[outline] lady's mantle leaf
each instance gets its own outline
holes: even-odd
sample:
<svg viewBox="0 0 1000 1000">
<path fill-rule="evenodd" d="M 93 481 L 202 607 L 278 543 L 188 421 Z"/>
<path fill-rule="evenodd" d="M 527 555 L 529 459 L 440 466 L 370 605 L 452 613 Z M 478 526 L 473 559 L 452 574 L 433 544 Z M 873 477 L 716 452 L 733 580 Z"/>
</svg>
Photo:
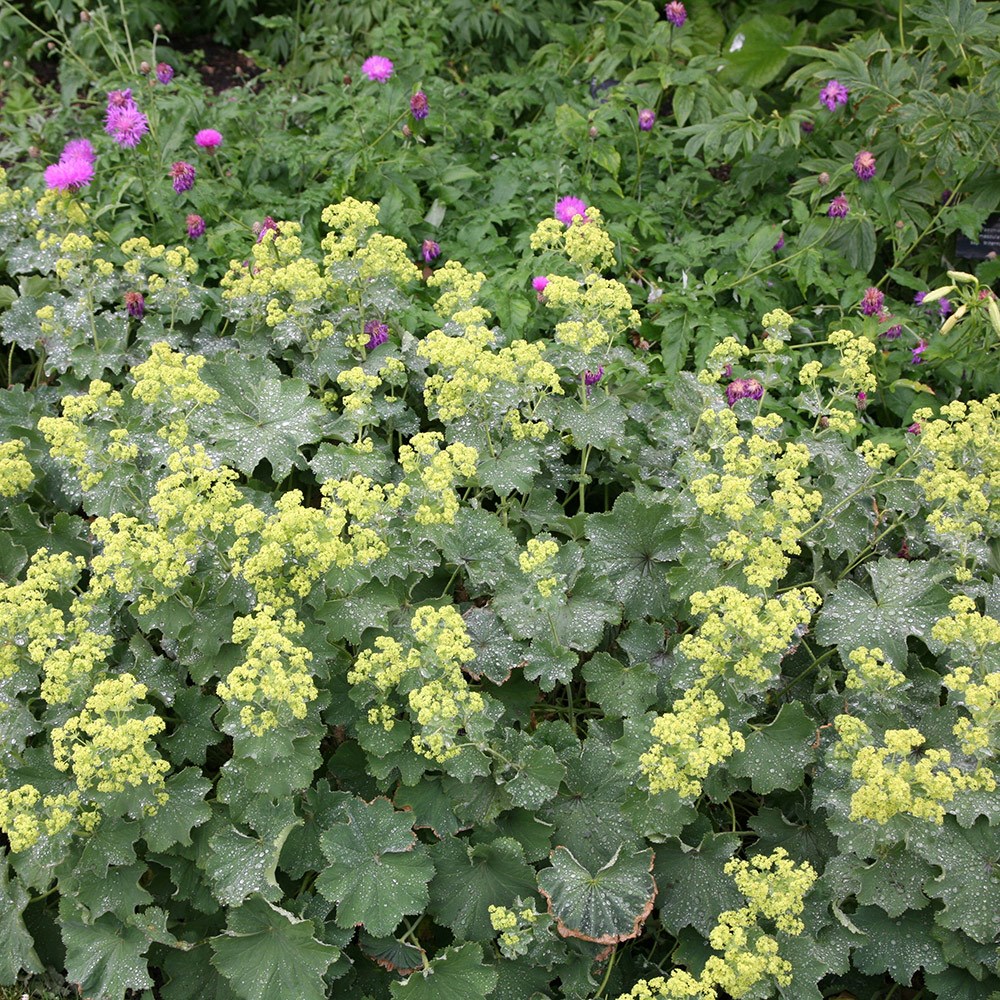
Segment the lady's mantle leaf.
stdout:
<svg viewBox="0 0 1000 1000">
<path fill-rule="evenodd" d="M 549 910 L 556 918 L 559 932 L 565 937 L 574 937 L 603 944 L 614 944 L 637 936 L 652 909 L 657 887 L 652 877 L 653 853 L 650 849 L 621 856 L 621 847 L 604 866 L 593 873 L 581 865 L 569 850 L 559 846 L 551 854 L 552 867 L 542 870 L 538 875 L 539 889 L 549 902 Z"/>
<path fill-rule="evenodd" d="M 866 906 L 860 908 L 851 917 L 853 924 L 867 935 L 862 941 L 855 945 L 854 963 L 861 971 L 872 974 L 880 974 L 888 971 L 895 981 L 902 984 L 909 984 L 916 971 L 921 968 L 928 972 L 942 971 L 947 965 L 942 955 L 941 946 L 933 934 L 934 917 L 930 910 L 908 911 L 893 920 L 877 907 Z"/>
<path fill-rule="evenodd" d="M 105 914 L 87 925 L 75 917 L 61 920 L 62 937 L 66 947 L 66 973 L 68 981 L 79 985 L 84 996 L 99 996 L 105 1000 L 121 1000 L 129 989 L 139 992 L 151 987 L 153 982 L 148 973 L 146 960 L 143 956 L 151 943 L 150 938 L 139 927 L 125 925 L 111 914 Z"/>
<path fill-rule="evenodd" d="M 812 745 L 816 732 L 815 724 L 808 718 L 799 702 L 783 704 L 774 722 L 746 737 L 746 749 L 733 755 L 728 764 L 730 775 L 750 777 L 753 791 L 760 794 L 769 794 L 776 789 L 795 790 L 801 786 L 805 778 L 805 769 L 816 756 Z"/>
<path fill-rule="evenodd" d="M 340 955 L 339 949 L 316 939 L 312 920 L 299 920 L 290 913 L 256 897 L 229 914 L 226 932 L 210 939 L 213 951 L 212 964 L 229 982 L 236 993 L 244 1000 L 262 1000 L 266 997 L 293 997 L 297 1000 L 323 1000 L 327 991 L 322 977 L 328 968 Z"/>
<path fill-rule="evenodd" d="M 394 1000 L 484 1000 L 496 987 L 498 975 L 496 970 L 483 965 L 481 947 L 473 942 L 458 947 L 445 949 L 424 969 L 411 975 L 402 982 L 394 982 L 389 986 Z"/>
<path fill-rule="evenodd" d="M 33 940 L 23 924 L 22 914 L 29 901 L 29 895 L 19 880 L 8 883 L 8 866 L 4 863 L 0 868 L 0 982 L 12 984 L 22 969 L 37 973 L 43 971 L 33 947 Z"/>
<path fill-rule="evenodd" d="M 827 599 L 816 628 L 816 638 L 824 645 L 839 645 L 844 653 L 861 646 L 880 647 L 898 670 L 906 669 L 906 638 L 913 634 L 926 641 L 935 622 L 948 613 L 949 593 L 938 583 L 943 573 L 932 563 L 911 563 L 904 560 L 883 558 L 868 567 L 875 598 L 853 581 L 843 580 Z"/>
<path fill-rule="evenodd" d="M 338 904 L 336 919 L 338 926 L 347 927 L 361 924 L 377 938 L 390 935 L 404 915 L 421 913 L 429 899 L 427 884 L 435 872 L 423 846 L 417 842 L 411 827 L 414 817 L 410 812 L 396 812 L 387 799 L 376 799 L 371 804 L 354 798 L 343 806 L 346 822 L 338 823 L 321 833 L 320 844 L 330 864 L 319 876 L 316 883 L 318 891 L 327 899 Z"/>
</svg>

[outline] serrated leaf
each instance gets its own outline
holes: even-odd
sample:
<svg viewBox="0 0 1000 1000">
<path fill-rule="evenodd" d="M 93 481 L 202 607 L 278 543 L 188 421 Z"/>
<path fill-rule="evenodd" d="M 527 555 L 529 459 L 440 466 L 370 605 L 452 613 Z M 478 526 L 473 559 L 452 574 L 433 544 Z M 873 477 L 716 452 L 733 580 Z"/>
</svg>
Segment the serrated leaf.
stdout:
<svg viewBox="0 0 1000 1000">
<path fill-rule="evenodd" d="M 777 716 L 772 723 L 746 736 L 746 749 L 733 754 L 727 765 L 730 775 L 750 777 L 753 791 L 760 794 L 769 794 L 777 789 L 794 790 L 800 787 L 805 779 L 807 766 L 815 760 L 816 752 L 812 745 L 816 732 L 815 723 L 809 719 L 799 701 L 782 705 Z"/>
<path fill-rule="evenodd" d="M 607 653 L 599 650 L 584 666 L 582 672 L 587 684 L 587 696 L 589 700 L 600 706 L 607 715 L 624 717 L 642 715 L 656 700 L 657 677 L 647 663 L 627 666 Z"/>
<path fill-rule="evenodd" d="M 527 863 L 520 843 L 510 838 L 502 837 L 487 843 L 471 845 L 467 840 L 451 837 L 430 849 L 436 874 L 430 886 L 430 912 L 441 923 L 452 930 L 458 939 L 489 941 L 495 934 L 487 911 L 490 905 L 510 905 L 516 897 L 526 898 L 535 891 L 535 872 Z"/>
<path fill-rule="evenodd" d="M 688 848 L 678 840 L 657 847 L 654 874 L 659 891 L 658 902 L 662 924 L 674 937 L 684 926 L 692 926 L 707 938 L 723 910 L 740 908 L 743 900 L 731 877 L 722 870 L 739 846 L 740 838 L 731 834 L 706 834 L 697 848 Z"/>
<path fill-rule="evenodd" d="M 526 809 L 535 810 L 555 796 L 566 773 L 565 766 L 558 760 L 554 748 L 547 746 L 531 746 L 529 739 L 525 738 L 511 760 L 515 774 L 504 784 L 515 805 Z"/>
<path fill-rule="evenodd" d="M 286 836 L 295 824 L 290 824 L 273 839 L 248 836 L 225 822 L 224 827 L 211 835 L 208 840 L 207 849 L 199 861 L 213 887 L 216 898 L 226 906 L 237 906 L 256 892 L 266 899 L 278 900 L 282 893 L 275 876 L 278 858 Z"/>
<path fill-rule="evenodd" d="M 466 671 L 476 679 L 484 675 L 492 682 L 499 685 L 506 682 L 514 667 L 522 660 L 524 645 L 513 639 L 492 610 L 473 606 L 462 615 L 472 647 L 476 654 L 475 659 L 466 667 Z"/>
<path fill-rule="evenodd" d="M 483 1000 L 492 993 L 496 986 L 498 977 L 496 970 L 483 964 L 481 946 L 471 942 L 457 947 L 445 949 L 432 960 L 427 969 L 413 974 L 401 982 L 392 982 L 389 987 L 394 1000 Z"/>
<path fill-rule="evenodd" d="M 881 647 L 896 669 L 905 670 L 907 661 L 906 638 L 912 634 L 927 641 L 932 627 L 938 619 L 948 614 L 949 593 L 938 583 L 944 574 L 935 564 L 884 558 L 868 566 L 874 597 L 852 580 L 843 580 L 827 598 L 816 625 L 816 639 L 824 645 L 838 645 L 844 653 L 860 646 Z"/>
<path fill-rule="evenodd" d="M 286 997 L 298 1000 L 324 1000 L 328 991 L 322 977 L 329 967 L 341 954 L 339 949 L 317 940 L 312 920 L 299 920 L 290 913 L 256 897 L 228 914 L 226 932 L 210 939 L 213 954 L 211 962 L 242 1000 L 261 1000 L 265 998 Z"/>
<path fill-rule="evenodd" d="M 538 416 L 549 421 L 556 430 L 570 433 L 574 447 L 582 449 L 588 446 L 600 450 L 606 450 L 614 446 L 623 446 L 625 442 L 626 412 L 616 396 L 596 393 L 585 408 L 578 400 L 571 398 L 556 400 L 548 396 L 538 408 Z"/>
<path fill-rule="evenodd" d="M 34 941 L 24 925 L 22 914 L 29 901 L 29 894 L 19 880 L 8 881 L 8 865 L 0 862 L 0 983 L 7 984 L 13 983 L 22 970 L 40 974 L 42 967 L 34 948 Z"/>
<path fill-rule="evenodd" d="M 896 918 L 890 918 L 881 908 L 866 906 L 858 909 L 851 919 L 866 936 L 855 943 L 854 964 L 861 971 L 872 974 L 888 972 L 897 983 L 908 985 L 917 971 L 922 968 L 928 972 L 940 972 L 946 967 L 940 945 L 933 935 L 934 917 L 930 909 L 915 911 L 909 910 Z"/>
<path fill-rule="evenodd" d="M 765 87 L 780 74 L 788 58 L 787 46 L 798 41 L 803 32 L 789 18 L 773 13 L 755 14 L 737 25 L 735 33 L 742 38 L 742 44 L 729 50 L 724 56 L 724 77 L 730 84 L 753 90 Z"/>
<path fill-rule="evenodd" d="M 191 845 L 191 830 L 209 821 L 212 806 L 204 799 L 212 787 L 208 780 L 202 777 L 197 768 L 186 768 L 167 779 L 164 789 L 169 796 L 169 801 L 158 809 L 155 815 L 146 817 L 142 821 L 142 835 L 151 851 L 164 851 L 175 844 Z"/>
<path fill-rule="evenodd" d="M 549 903 L 549 910 L 556 917 L 558 929 L 563 936 L 612 945 L 638 936 L 645 921 L 652 909 L 657 887 L 650 873 L 653 865 L 653 853 L 650 849 L 623 855 L 620 847 L 606 864 L 593 871 L 587 869 L 564 847 L 559 846 L 549 855 L 553 866 L 538 873 L 538 887 Z"/>
<path fill-rule="evenodd" d="M 544 635 L 541 639 L 534 639 L 524 656 L 523 664 L 524 678 L 529 681 L 537 681 L 542 692 L 551 692 L 557 683 L 569 683 L 579 659 L 578 654 Z"/>
<path fill-rule="evenodd" d="M 194 996 L 201 1000 L 242 1000 L 228 985 L 227 981 L 211 964 L 211 949 L 209 944 L 204 944 L 182 952 L 171 950 L 163 959 L 162 970 L 169 979 L 159 987 L 159 996 L 164 1000 L 191 1000 Z"/>
<path fill-rule="evenodd" d="M 441 527 L 439 531 L 438 542 L 446 563 L 460 567 L 464 571 L 471 593 L 478 593 L 477 587 L 492 590 L 514 563 L 517 546 L 514 536 L 501 522 L 497 515 L 481 509 L 463 508 L 456 514 L 454 524 Z"/>
<path fill-rule="evenodd" d="M 384 969 L 399 975 L 408 975 L 423 968 L 427 954 L 421 949 L 408 942 L 391 937 L 387 938 L 376 938 L 363 931 L 359 935 L 358 944 L 363 954 Z"/>
<path fill-rule="evenodd" d="M 205 366 L 203 373 L 204 380 L 220 392 L 220 398 L 199 420 L 214 436 L 216 448 L 223 460 L 250 476 L 262 459 L 270 463 L 273 481 L 280 482 L 296 467 L 305 467 L 299 450 L 303 444 L 318 442 L 323 436 L 327 412 L 322 403 L 310 397 L 308 384 L 298 379 L 283 377 L 273 363 L 221 355 Z"/>
<path fill-rule="evenodd" d="M 342 806 L 346 820 L 321 832 L 320 843 L 330 865 L 317 878 L 316 888 L 327 899 L 337 904 L 337 926 L 348 927 L 361 924 L 376 937 L 390 936 L 404 915 L 422 912 L 429 898 L 427 885 L 435 871 L 423 845 L 418 843 L 411 827 L 414 818 L 411 812 L 396 812 L 387 799 L 377 799 L 370 803 L 354 798 Z"/>
<path fill-rule="evenodd" d="M 63 913 L 60 919 L 62 935 L 66 948 L 66 978 L 70 982 L 78 985 L 84 995 L 100 996 L 104 1000 L 122 1000 L 127 990 L 140 992 L 153 986 L 153 981 L 149 975 L 145 953 L 152 941 L 137 927 L 127 926 L 114 916 L 106 914 L 89 923 L 85 923 L 75 916 Z"/>
</svg>

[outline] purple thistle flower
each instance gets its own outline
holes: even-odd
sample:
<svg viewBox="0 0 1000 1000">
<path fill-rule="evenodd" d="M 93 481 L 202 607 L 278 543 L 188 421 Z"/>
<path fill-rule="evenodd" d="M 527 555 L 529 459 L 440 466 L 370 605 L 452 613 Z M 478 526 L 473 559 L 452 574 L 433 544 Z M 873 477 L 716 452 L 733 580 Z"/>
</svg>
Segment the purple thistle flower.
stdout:
<svg viewBox="0 0 1000 1000">
<path fill-rule="evenodd" d="M 858 410 L 862 410 L 866 409 L 867 403 L 867 393 L 864 391 L 858 391 L 856 398 L 856 405 Z"/>
<path fill-rule="evenodd" d="M 921 433 L 922 428 L 920 422 L 913 422 L 907 429 L 907 433 L 918 435 Z M 915 361 L 914 363 L 919 363 L 919 361 Z"/>
<path fill-rule="evenodd" d="M 202 236 L 206 230 L 205 220 L 200 215 L 192 213 L 186 216 L 186 226 L 189 239 L 196 239 Z"/>
<path fill-rule="evenodd" d="M 604 373 L 604 369 L 602 365 L 595 371 L 585 370 L 583 376 L 588 396 L 592 387 L 602 380 Z"/>
<path fill-rule="evenodd" d="M 587 205 L 580 199 L 572 196 L 568 196 L 557 201 L 554 208 L 554 213 L 556 218 L 568 226 L 572 225 L 575 218 L 580 217 L 583 222 L 587 221 L 586 211 Z"/>
<path fill-rule="evenodd" d="M 268 232 L 273 231 L 280 236 L 280 229 L 276 221 L 270 216 L 266 216 L 262 222 L 255 222 L 253 226 L 253 231 L 257 237 L 256 242 L 260 243 Z"/>
<path fill-rule="evenodd" d="M 928 344 L 925 340 L 920 339 L 917 346 L 911 350 L 911 363 L 917 365 L 922 363 L 922 359 L 921 355 L 926 351 Z"/>
<path fill-rule="evenodd" d="M 843 192 L 840 195 L 833 198 L 828 208 L 827 213 L 830 218 L 845 218 L 851 209 L 848 201 Z"/>
<path fill-rule="evenodd" d="M 943 298 L 939 301 L 938 308 L 938 313 L 941 318 L 945 318 L 953 312 L 953 305 L 947 298 Z"/>
<path fill-rule="evenodd" d="M 58 163 L 51 165 L 45 169 L 44 175 L 46 184 L 49 189 L 74 192 L 89 184 L 94 175 L 94 163 L 82 157 L 70 157 L 61 159 Z"/>
<path fill-rule="evenodd" d="M 749 398 L 755 400 L 761 399 L 763 394 L 763 386 L 758 380 L 750 378 L 748 379 L 737 379 L 730 383 L 726 390 L 728 404 L 731 408 L 737 400 Z"/>
<path fill-rule="evenodd" d="M 126 89 L 108 92 L 107 97 L 107 106 L 108 110 L 113 108 L 136 107 L 135 103 L 132 97 L 131 87 Z"/>
<path fill-rule="evenodd" d="M 777 252 L 784 248 L 785 242 L 783 233 L 780 233 L 778 239 L 773 246 L 773 251 Z"/>
<path fill-rule="evenodd" d="M 387 341 L 389 333 L 388 326 L 384 323 L 375 320 L 371 320 L 365 323 L 364 329 L 364 333 L 369 335 L 369 339 L 366 345 L 366 350 L 370 351 L 374 349 Z"/>
<path fill-rule="evenodd" d="M 875 176 L 876 170 L 876 159 L 870 151 L 864 150 L 858 152 L 854 160 L 853 169 L 859 179 L 866 182 L 870 180 Z"/>
<path fill-rule="evenodd" d="M 687 14 L 684 4 L 676 0 L 672 0 L 665 5 L 664 12 L 666 18 L 673 26 L 678 28 L 682 27 L 687 18 Z"/>
<path fill-rule="evenodd" d="M 894 340 L 899 338 L 902 333 L 902 327 L 899 323 L 895 325 L 891 326 L 882 333 L 883 337 L 889 340 Z"/>
<path fill-rule="evenodd" d="M 364 61 L 361 68 L 363 73 L 372 81 L 382 83 L 386 82 L 393 74 L 394 66 L 391 60 L 383 56 L 377 55 L 373 55 Z"/>
<path fill-rule="evenodd" d="M 163 85 L 169 84 L 173 78 L 174 74 L 174 68 L 165 62 L 161 62 L 157 64 L 155 72 L 157 80 Z"/>
<path fill-rule="evenodd" d="M 439 256 L 441 251 L 439 244 L 428 239 L 423 241 L 421 250 L 421 254 L 425 262 L 429 264 Z"/>
<path fill-rule="evenodd" d="M 197 132 L 194 140 L 196 145 L 204 149 L 213 150 L 222 144 L 223 138 L 221 134 L 215 129 L 202 129 Z"/>
<path fill-rule="evenodd" d="M 72 159 L 82 159 L 89 163 L 93 164 L 96 159 L 96 154 L 91 143 L 85 138 L 79 138 L 68 142 L 64 147 L 60 157 L 60 162 Z"/>
<path fill-rule="evenodd" d="M 807 134 L 811 134 L 814 130 L 815 126 L 813 122 L 807 120 L 800 122 L 800 129 L 803 133 Z"/>
<path fill-rule="evenodd" d="M 121 106 L 109 106 L 106 117 L 105 131 L 121 146 L 125 148 L 135 148 L 149 130 L 147 117 L 132 104 Z"/>
<path fill-rule="evenodd" d="M 918 305 L 922 304 L 925 297 L 927 293 L 926 291 L 919 291 L 915 293 L 913 302 Z"/>
<path fill-rule="evenodd" d="M 653 127 L 656 121 L 656 113 L 651 109 L 645 108 L 638 111 L 638 125 L 641 131 L 650 131 Z"/>
<path fill-rule="evenodd" d="M 874 287 L 869 287 L 865 292 L 860 303 L 860 309 L 863 315 L 870 316 L 874 316 L 880 313 L 884 305 L 884 293 Z"/>
<path fill-rule="evenodd" d="M 172 164 L 170 171 L 174 190 L 178 193 L 182 193 L 191 189 L 194 185 L 196 173 L 195 167 L 189 163 L 182 161 L 177 161 Z"/>
<path fill-rule="evenodd" d="M 532 281 L 532 286 L 535 291 L 540 294 L 543 294 L 549 282 L 548 278 L 544 276 L 535 276 Z"/>
<path fill-rule="evenodd" d="M 145 306 L 144 296 L 139 292 L 131 291 L 125 293 L 124 300 L 127 313 L 130 317 L 141 320 L 144 314 Z"/>
<path fill-rule="evenodd" d="M 848 88 L 835 79 L 831 79 L 821 90 L 819 94 L 819 99 L 820 103 L 826 106 L 829 111 L 834 111 L 839 106 L 847 104 L 849 91 Z"/>
<path fill-rule="evenodd" d="M 410 98 L 410 108 L 412 116 L 415 120 L 423 120 L 428 116 L 429 110 L 428 100 L 426 94 L 422 91 L 418 91 Z"/>
</svg>

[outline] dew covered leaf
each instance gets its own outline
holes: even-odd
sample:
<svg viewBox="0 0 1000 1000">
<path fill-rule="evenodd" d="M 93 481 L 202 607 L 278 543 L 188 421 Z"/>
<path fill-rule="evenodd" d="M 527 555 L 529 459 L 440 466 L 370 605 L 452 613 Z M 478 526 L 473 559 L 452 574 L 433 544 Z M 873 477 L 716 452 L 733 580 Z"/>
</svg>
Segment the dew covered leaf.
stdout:
<svg viewBox="0 0 1000 1000">
<path fill-rule="evenodd" d="M 516 562 L 516 541 L 512 533 L 504 527 L 498 516 L 482 509 L 464 508 L 457 513 L 453 524 L 438 526 L 436 539 L 447 564 L 463 569 L 471 593 L 478 593 L 477 588 L 493 589 Z"/>
<path fill-rule="evenodd" d="M 607 653 L 599 650 L 584 666 L 582 672 L 587 684 L 587 698 L 598 705 L 610 716 L 641 716 L 656 700 L 657 678 L 650 665 L 643 663 L 627 666 Z"/>
<path fill-rule="evenodd" d="M 937 564 L 884 558 L 868 566 L 874 596 L 851 580 L 842 580 L 827 598 L 816 625 L 816 638 L 821 644 L 839 646 L 844 654 L 860 646 L 880 647 L 898 670 L 905 670 L 907 657 L 906 638 L 912 635 L 928 641 L 931 629 L 938 619 L 948 614 L 949 593 L 938 582 L 946 575 Z"/>
<path fill-rule="evenodd" d="M 316 939 L 313 921 L 298 919 L 292 914 L 262 899 L 254 898 L 229 913 L 225 932 L 211 939 L 213 965 L 226 979 L 242 1000 L 260 1000 L 277 997 L 294 997 L 298 1000 L 324 1000 L 328 991 L 322 977 L 330 965 L 340 957 L 340 949 Z"/>
<path fill-rule="evenodd" d="M 275 876 L 278 858 L 286 836 L 296 823 L 289 824 L 274 838 L 249 836 L 223 820 L 219 823 L 221 827 L 208 838 L 207 848 L 199 859 L 199 865 L 206 873 L 217 899 L 226 906 L 237 906 L 255 893 L 273 901 L 279 899 L 282 893 Z"/>
<path fill-rule="evenodd" d="M 8 882 L 8 866 L 0 863 L 0 983 L 13 983 L 21 970 L 40 973 L 42 968 L 34 949 L 34 942 L 24 924 L 22 915 L 29 902 L 29 894 L 19 880 Z"/>
<path fill-rule="evenodd" d="M 191 830 L 209 821 L 212 806 L 204 799 L 211 788 L 211 783 L 202 777 L 199 769 L 189 767 L 171 776 L 165 783 L 164 791 L 169 795 L 168 803 L 160 807 L 153 816 L 144 817 L 142 821 L 143 837 L 151 851 L 163 851 L 175 844 L 191 845 Z"/>
<path fill-rule="evenodd" d="M 807 717 L 799 701 L 783 704 L 773 722 L 746 736 L 746 749 L 733 754 L 727 765 L 730 774 L 750 778 L 753 791 L 760 794 L 768 794 L 778 789 L 792 791 L 800 787 L 805 780 L 807 767 L 815 758 L 816 752 L 812 745 L 816 732 L 815 723 Z"/>
<path fill-rule="evenodd" d="M 430 885 L 430 912 L 459 939 L 489 941 L 495 934 L 489 918 L 489 905 L 511 905 L 515 897 L 528 898 L 535 890 L 535 872 L 525 859 L 521 845 L 512 838 L 502 837 L 490 842 L 472 845 L 465 839 L 450 837 L 430 848 L 436 874 Z"/>
<path fill-rule="evenodd" d="M 106 914 L 86 924 L 75 915 L 61 914 L 60 924 L 63 941 L 66 947 L 66 977 L 69 982 L 79 985 L 84 996 L 99 996 L 108 1000 L 122 1000 L 127 990 L 141 992 L 153 986 L 153 981 L 149 975 L 145 954 L 152 941 L 139 927 L 125 925 L 113 915 Z"/>
<path fill-rule="evenodd" d="M 447 948 L 434 957 L 427 968 L 414 973 L 401 982 L 395 981 L 389 985 L 393 1000 L 483 1000 L 494 992 L 499 975 L 496 970 L 484 964 L 482 950 L 479 944 L 470 941 L 457 947 Z"/>
<path fill-rule="evenodd" d="M 651 849 L 624 853 L 620 847 L 605 864 L 593 870 L 582 865 L 566 847 L 558 846 L 550 855 L 552 866 L 537 873 L 539 889 L 549 902 L 549 910 L 556 918 L 561 935 L 604 944 L 614 944 L 637 936 L 652 909 L 657 887 L 652 877 L 653 853 Z"/>
<path fill-rule="evenodd" d="M 404 915 L 422 912 L 429 898 L 427 885 L 435 871 L 423 845 L 418 843 L 411 827 L 414 818 L 411 812 L 396 812 L 388 800 L 379 798 L 370 803 L 354 798 L 342 805 L 345 821 L 333 824 L 320 835 L 320 844 L 329 864 L 316 880 L 317 889 L 325 898 L 337 904 L 337 925 L 344 928 L 361 924 L 377 938 L 390 935 Z"/>
<path fill-rule="evenodd" d="M 914 974 L 921 968 L 928 972 L 942 971 L 946 966 L 940 944 L 932 934 L 934 915 L 930 909 L 916 911 L 908 910 L 896 918 L 889 917 L 882 909 L 872 906 L 862 906 L 850 918 L 852 923 L 867 936 L 855 943 L 854 964 L 861 971 L 872 974 L 888 972 L 897 983 L 909 985 Z"/>
</svg>

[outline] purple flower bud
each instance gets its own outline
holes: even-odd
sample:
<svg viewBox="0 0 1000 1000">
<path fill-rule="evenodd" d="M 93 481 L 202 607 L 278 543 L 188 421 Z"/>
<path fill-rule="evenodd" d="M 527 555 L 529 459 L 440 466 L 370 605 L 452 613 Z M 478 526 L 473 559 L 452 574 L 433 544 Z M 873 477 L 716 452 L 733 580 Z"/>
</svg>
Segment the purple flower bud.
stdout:
<svg viewBox="0 0 1000 1000">
<path fill-rule="evenodd" d="M 254 223 L 253 230 L 257 238 L 256 242 L 261 243 L 267 232 L 272 231 L 280 236 L 280 228 L 274 219 L 267 215 L 262 222 Z"/>
<path fill-rule="evenodd" d="M 736 401 L 747 398 L 755 400 L 761 399 L 763 394 L 763 386 L 758 380 L 750 378 L 748 379 L 737 379 L 730 383 L 726 390 L 728 404 L 731 408 Z"/>
<path fill-rule="evenodd" d="M 827 213 L 830 218 L 845 218 L 851 209 L 848 200 L 843 193 L 833 198 L 829 206 Z"/>
<path fill-rule="evenodd" d="M 650 131 L 653 127 L 656 121 L 656 113 L 651 109 L 645 108 L 638 111 L 638 124 L 641 131 Z"/>
<path fill-rule="evenodd" d="M 206 230 L 206 225 L 204 220 L 199 214 L 188 214 L 186 217 L 186 226 L 189 239 L 196 239 L 202 236 Z"/>
<path fill-rule="evenodd" d="M 194 140 L 196 145 L 204 149 L 213 150 L 222 144 L 223 140 L 221 133 L 214 129 L 202 129 L 197 132 Z"/>
<path fill-rule="evenodd" d="M 941 318 L 945 318 L 953 312 L 953 306 L 949 299 L 943 297 L 938 304 L 938 313 Z"/>
<path fill-rule="evenodd" d="M 428 239 L 423 241 L 421 254 L 425 262 L 429 264 L 439 256 L 441 251 L 439 244 Z"/>
<path fill-rule="evenodd" d="M 890 340 L 898 339 L 902 333 L 902 325 L 897 324 L 890 327 L 883 332 L 882 336 Z"/>
<path fill-rule="evenodd" d="M 922 363 L 922 355 L 926 350 L 928 346 L 927 342 L 921 339 L 916 347 L 912 349 L 911 355 L 911 363 L 917 365 Z"/>
<path fill-rule="evenodd" d="M 783 233 L 781 233 L 778 238 L 773 247 L 773 251 L 777 252 L 784 248 L 785 242 Z"/>
<path fill-rule="evenodd" d="M 666 19 L 675 27 L 679 28 L 683 26 L 687 18 L 687 13 L 683 3 L 673 0 L 665 5 L 664 11 Z"/>
<path fill-rule="evenodd" d="M 867 405 L 867 393 L 864 391 L 858 391 L 856 398 L 856 405 L 858 410 L 864 410 Z"/>
<path fill-rule="evenodd" d="M 532 281 L 532 286 L 534 290 L 540 294 L 544 292 L 549 282 L 548 278 L 544 276 L 535 276 Z"/>
<path fill-rule="evenodd" d="M 599 382 L 604 377 L 604 369 L 602 365 L 594 372 L 587 370 L 584 373 L 584 381 L 588 389 Z"/>
<path fill-rule="evenodd" d="M 369 335 L 369 339 L 366 345 L 366 350 L 370 351 L 374 349 L 387 341 L 389 333 L 387 325 L 376 320 L 369 320 L 364 327 L 364 333 Z"/>
<path fill-rule="evenodd" d="M 410 98 L 410 108 L 412 116 L 416 120 L 421 120 L 427 118 L 429 111 L 428 100 L 426 95 L 423 91 L 418 91 Z"/>
<path fill-rule="evenodd" d="M 174 190 L 178 193 L 182 193 L 191 189 L 194 185 L 196 173 L 195 167 L 189 163 L 182 161 L 177 161 L 172 164 L 170 171 Z"/>
<path fill-rule="evenodd" d="M 920 434 L 922 430 L 920 422 L 913 422 L 907 429 L 907 433 L 918 435 Z"/>
<path fill-rule="evenodd" d="M 865 292 L 860 304 L 861 313 L 867 316 L 875 316 L 882 310 L 884 303 L 884 294 L 878 289 L 870 286 Z"/>
<path fill-rule="evenodd" d="M 145 305 L 144 296 L 139 292 L 131 291 L 125 293 L 124 300 L 127 313 L 130 317 L 141 320 L 144 314 Z"/>
</svg>

